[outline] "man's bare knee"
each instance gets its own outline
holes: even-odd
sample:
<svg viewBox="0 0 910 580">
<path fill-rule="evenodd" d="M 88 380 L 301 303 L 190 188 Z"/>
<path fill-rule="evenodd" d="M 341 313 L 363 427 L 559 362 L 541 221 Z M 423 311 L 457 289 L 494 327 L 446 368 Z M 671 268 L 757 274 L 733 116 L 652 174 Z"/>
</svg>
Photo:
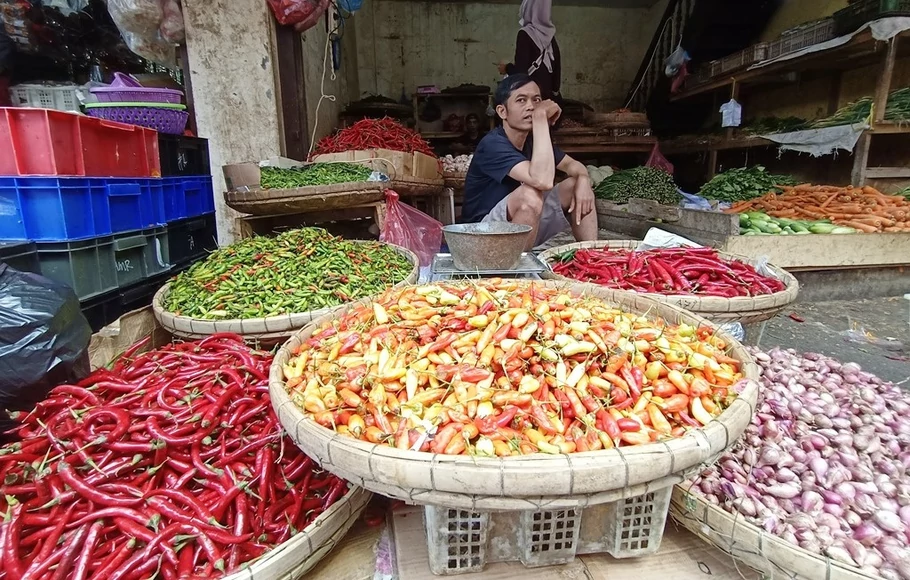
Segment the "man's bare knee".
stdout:
<svg viewBox="0 0 910 580">
<path fill-rule="evenodd" d="M 522 185 L 510 194 L 510 207 L 514 209 L 515 213 L 530 214 L 535 215 L 539 217 L 542 213 L 544 203 L 543 196 L 536 190 L 528 186 Z"/>
</svg>

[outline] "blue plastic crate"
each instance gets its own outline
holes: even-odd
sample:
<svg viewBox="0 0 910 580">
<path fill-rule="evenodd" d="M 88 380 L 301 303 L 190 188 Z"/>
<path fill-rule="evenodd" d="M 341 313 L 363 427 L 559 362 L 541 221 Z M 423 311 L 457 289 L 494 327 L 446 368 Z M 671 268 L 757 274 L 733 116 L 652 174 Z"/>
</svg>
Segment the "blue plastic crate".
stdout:
<svg viewBox="0 0 910 580">
<path fill-rule="evenodd" d="M 179 220 L 203 215 L 214 211 L 214 190 L 211 176 L 190 176 L 186 177 L 160 178 L 163 190 L 163 206 L 164 222 L 169 223 Z"/>
<path fill-rule="evenodd" d="M 111 218 L 107 195 L 107 188 L 103 181 L 83 178 L 30 178 L 0 178 L 0 238 L 12 240 L 59 241 L 79 239 L 111 234 Z"/>
<path fill-rule="evenodd" d="M 162 198 L 158 179 L 140 178 L 81 178 L 1 177 L 0 182 L 0 239 L 46 241 L 64 241 L 84 239 L 163 224 Z"/>
</svg>

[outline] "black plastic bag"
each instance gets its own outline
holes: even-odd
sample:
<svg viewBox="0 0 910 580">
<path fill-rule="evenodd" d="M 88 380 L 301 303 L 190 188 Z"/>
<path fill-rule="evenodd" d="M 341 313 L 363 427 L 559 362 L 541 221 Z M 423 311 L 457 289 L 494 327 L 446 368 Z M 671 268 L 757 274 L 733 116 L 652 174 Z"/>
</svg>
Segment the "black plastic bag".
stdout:
<svg viewBox="0 0 910 580">
<path fill-rule="evenodd" d="M 88 348 L 91 337 L 91 328 L 81 312 L 78 299 L 69 287 L 36 274 L 21 272 L 0 262 L 0 410 L 30 411 L 55 385 L 76 381 L 88 375 L 90 368 Z"/>
</svg>

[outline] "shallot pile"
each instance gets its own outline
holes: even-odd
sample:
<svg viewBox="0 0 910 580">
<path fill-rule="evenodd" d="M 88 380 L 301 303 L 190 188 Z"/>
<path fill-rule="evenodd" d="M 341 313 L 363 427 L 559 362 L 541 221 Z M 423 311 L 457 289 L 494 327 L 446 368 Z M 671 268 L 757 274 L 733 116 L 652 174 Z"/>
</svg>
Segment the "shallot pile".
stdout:
<svg viewBox="0 0 910 580">
<path fill-rule="evenodd" d="M 708 501 L 734 513 L 738 512 L 768 532 L 805 549 L 886 579 L 910 579 L 910 486 L 907 475 L 910 464 L 910 400 L 897 386 L 883 381 L 852 363 L 842 363 L 818 354 L 797 355 L 793 350 L 775 349 L 767 353 L 756 350 L 752 353 L 762 367 L 763 399 L 740 444 L 697 478 L 691 491 L 700 491 Z"/>
<path fill-rule="evenodd" d="M 467 172 L 474 155 L 459 155 L 457 156 L 447 155 L 441 158 L 443 165 L 443 169 L 444 173 L 451 173 L 455 174 Z"/>
</svg>

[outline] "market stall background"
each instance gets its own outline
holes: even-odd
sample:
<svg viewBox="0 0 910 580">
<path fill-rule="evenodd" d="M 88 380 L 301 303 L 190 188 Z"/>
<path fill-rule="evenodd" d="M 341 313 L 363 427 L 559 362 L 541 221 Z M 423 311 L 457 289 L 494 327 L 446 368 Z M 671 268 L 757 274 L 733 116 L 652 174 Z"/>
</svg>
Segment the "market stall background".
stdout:
<svg viewBox="0 0 910 580">
<path fill-rule="evenodd" d="M 411 443 L 419 424 L 402 435 L 397 426 L 430 410 L 366 414 L 362 432 L 356 409 L 406 404 L 414 384 L 381 366 L 374 371 L 401 389 L 395 402 L 373 387 L 336 410 L 325 363 L 311 370 L 324 386 L 302 385 L 303 397 L 280 404 L 298 409 L 289 432 L 333 437 L 331 453 L 305 442 L 312 458 L 361 485 L 409 500 L 421 489 L 440 494 L 437 507 L 393 508 L 376 556 L 357 551 L 380 535 L 356 521 L 368 494 L 351 488 L 331 527 L 299 530 L 297 498 L 282 498 L 292 527 L 280 530 L 261 516 L 252 523 L 288 543 L 253 565 L 272 570 L 309 567 L 340 543 L 315 575 L 352 554 L 368 560 L 368 569 L 410 578 L 455 568 L 529 579 L 538 573 L 495 560 L 541 561 L 527 536 L 505 550 L 496 529 L 535 516 L 570 526 L 606 514 L 611 540 L 590 549 L 591 528 L 558 556 L 572 563 L 540 572 L 541 577 L 564 573 L 623 573 L 631 564 L 585 551 L 630 555 L 612 533 L 643 534 L 660 556 L 685 553 L 673 572 L 735 576 L 744 564 L 766 573 L 782 569 L 804 578 L 826 573 L 900 578 L 908 566 L 903 412 L 907 357 L 908 187 L 906 5 L 892 1 L 756 3 L 747 27 L 709 0 L 558 5 L 554 14 L 566 63 L 564 122 L 552 132 L 555 143 L 586 162 L 596 191 L 601 243 L 579 248 L 560 235 L 539 258 L 528 253 L 505 276 L 557 275 L 650 295 L 708 315 L 747 344 L 759 344 L 763 398 L 743 443 L 673 491 L 672 516 L 708 543 L 664 525 L 670 500 L 669 487 L 579 511 L 491 512 L 453 500 L 459 490 L 413 485 L 422 473 L 378 483 L 357 467 L 361 462 L 328 429 L 371 434 L 391 474 L 404 459 L 382 449 Z M 2 109 L 0 143 L 13 153 L 0 160 L 0 199 L 14 210 L 0 218 L 0 260 L 71 287 L 95 330 L 158 296 L 154 315 L 177 335 L 239 332 L 260 345 L 278 343 L 327 309 L 336 323 L 353 301 L 395 284 L 465 276 L 441 250 L 442 226 L 454 222 L 470 156 L 469 114 L 480 117 L 479 135 L 493 126 L 487 114 L 496 61 L 511 55 L 516 6 L 470 3 L 238 1 L 214 8 L 197 0 L 150 2 L 99 2 L 3 3 L 4 27 L 22 55 L 13 76 L 11 98 L 21 107 Z M 18 545 L 6 565 L 100 570 L 134 548 L 101 523 L 62 524 L 64 543 L 58 550 L 32 527 L 56 514 L 22 517 L 23 506 L 7 502 L 3 544 L 40 545 L 46 559 L 25 560 Z M 224 338 L 172 346 L 145 308 L 96 334 L 96 367 L 110 362 L 145 332 L 165 349 L 151 356 L 169 366 L 184 348 L 204 357 Z M 148 507 L 167 511 L 166 534 L 194 533 L 200 545 L 182 564 L 210 572 L 222 562 L 204 539 L 225 540 L 226 565 L 254 556 L 264 545 L 236 550 L 216 525 L 180 510 L 193 505 L 153 497 Z M 523 449 L 566 451 L 593 444 L 576 432 L 539 434 L 555 420 L 545 411 L 582 415 L 587 408 L 573 386 L 534 403 Z M 5 490 L 32 504 L 46 498 L 40 476 L 48 465 L 7 453 Z M 662 430 L 673 403 L 641 397 L 624 420 L 623 447 Z M 224 404 L 236 416 L 249 400 L 195 390 L 162 394 L 160 405 Z M 71 418 L 54 416 L 49 428 L 121 434 L 107 415 L 86 410 Z M 230 493 L 281 494 L 266 487 L 258 451 Z M 504 448 L 462 426 L 450 452 L 505 453 Z M 304 235 L 306 241 L 275 250 L 264 237 L 253 241 L 255 260 L 227 242 L 257 234 L 276 236 Z M 719 400 L 695 397 L 687 410 L 711 431 Z M 422 521 L 466 525 L 485 539 L 429 534 Z M 78 495 L 93 469 L 50 468 Z M 719 106 L 732 99 L 742 106 L 742 127 L 720 127 Z M 297 227 L 316 225 L 347 238 L 376 238 L 405 248 L 345 242 Z M 175 482 L 180 473 L 140 464 L 129 477 Z M 123 482 L 102 483 L 101 499 L 134 506 Z M 379 324 L 397 306 L 369 297 L 363 315 Z M 195 437 L 160 421 L 149 428 L 176 446 Z M 206 475 L 208 459 L 174 447 L 175 460 Z M 245 363 L 214 382 L 242 383 L 263 370 Z M 85 401 L 86 392 L 61 386 L 44 405 Z M 769 465 L 772 453 L 805 454 L 810 467 Z M 455 418 L 482 407 L 445 400 L 448 436 Z M 721 251 L 646 246 L 672 233 L 681 245 L 705 244 Z M 78 463 L 89 450 L 51 438 L 56 450 Z M 226 525 L 243 538 L 242 505 L 231 505 Z M 497 342 L 504 354 L 522 334 L 518 322 Z M 111 448 L 99 468 L 120 473 L 123 461 Z M 161 545 L 167 561 L 171 544 L 161 538 L 137 553 L 135 563 Z M 417 286 L 418 295 L 450 300 L 437 286 Z M 648 510 L 647 521 L 626 523 L 623 510 Z M 99 371 L 94 380 L 116 384 L 138 373 L 125 377 Z M 344 490 L 316 494 L 324 509 Z M 30 416 L 24 434 L 47 440 Z M 335 348 L 366 350 L 347 335 Z M 278 5 L 305 9 L 287 22 Z M 92 549 L 102 536 L 111 540 L 92 563 Z M 306 558 L 287 547 L 305 542 L 312 548 Z M 441 352 L 457 361 L 469 343 Z M 447 558 L 453 549 L 471 550 L 472 558 Z M 123 449 L 147 445 L 140 431 Z M 638 384 L 632 373 L 609 388 Z M 822 470 L 815 455 L 839 460 Z M 189 327 L 178 327 L 185 310 L 193 312 Z M 335 249 L 316 248 L 310 233 Z M 791 448 L 803 436 L 812 448 Z M 121 445 L 96 439 L 87 446 Z"/>
</svg>

